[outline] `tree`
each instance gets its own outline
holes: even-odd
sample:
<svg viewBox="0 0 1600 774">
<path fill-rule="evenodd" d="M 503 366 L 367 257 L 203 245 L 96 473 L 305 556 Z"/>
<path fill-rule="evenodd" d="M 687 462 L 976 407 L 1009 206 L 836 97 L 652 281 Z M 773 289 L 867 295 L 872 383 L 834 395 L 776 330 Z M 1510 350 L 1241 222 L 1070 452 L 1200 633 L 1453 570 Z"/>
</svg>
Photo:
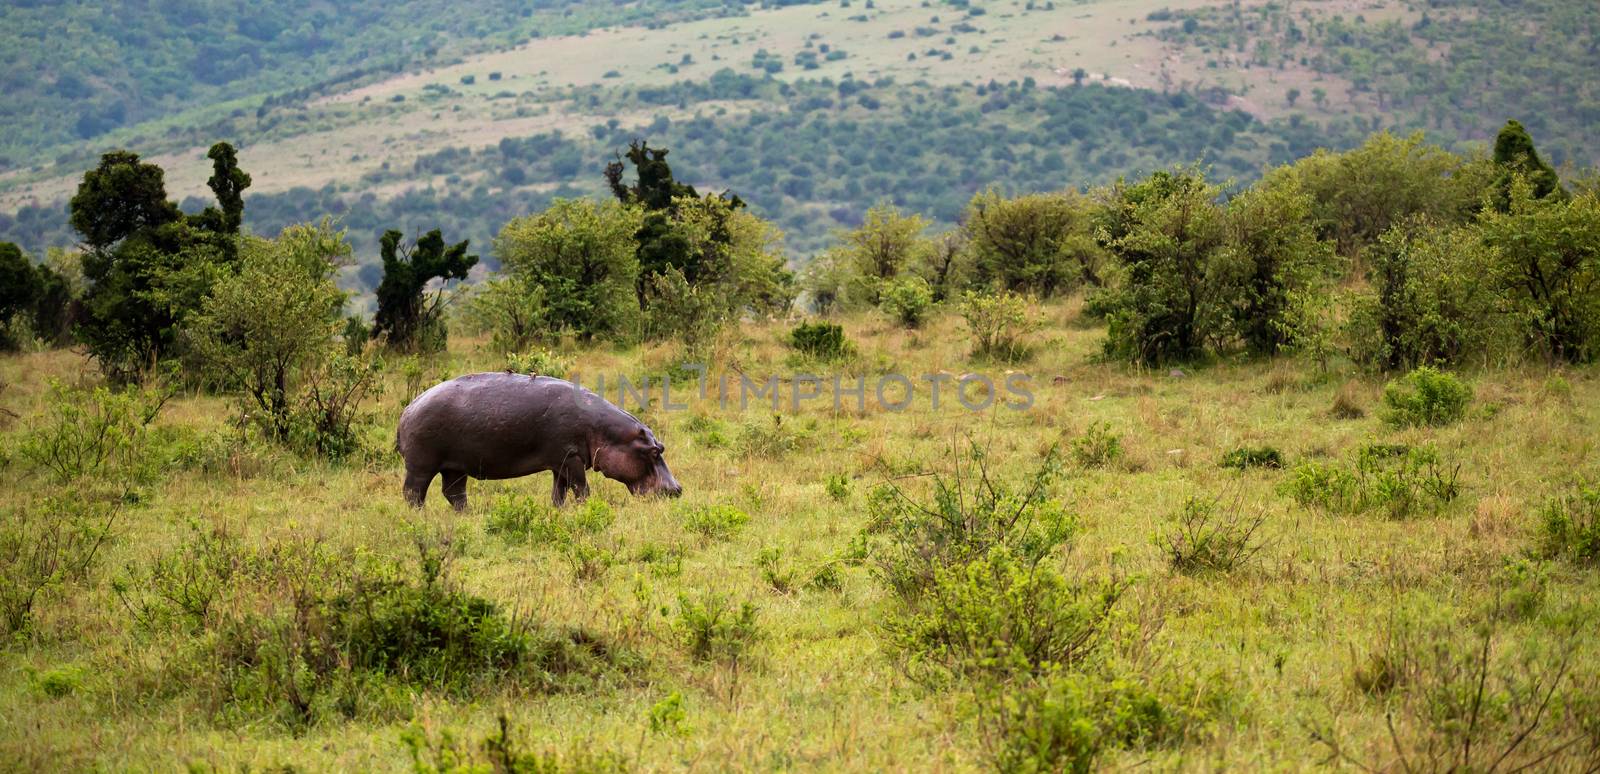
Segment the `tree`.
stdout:
<svg viewBox="0 0 1600 774">
<path fill-rule="evenodd" d="M 1518 176 L 1512 180 L 1507 210 L 1486 212 L 1481 224 L 1483 240 L 1499 254 L 1493 263 L 1495 280 L 1531 344 L 1543 350 L 1551 359 L 1575 363 L 1593 360 L 1600 352 L 1600 197 L 1591 191 L 1569 199 L 1552 193 L 1553 188 L 1541 196 L 1539 182 Z"/>
<path fill-rule="evenodd" d="M 930 244 L 921 236 L 930 222 L 916 214 L 906 215 L 891 204 L 880 204 L 869 209 L 863 222 L 858 228 L 839 234 L 839 259 L 853 270 L 852 282 L 846 293 L 850 300 L 876 306 L 881 300 L 881 285 L 897 276 L 905 269 L 920 264 Z"/>
<path fill-rule="evenodd" d="M 636 235 L 645 218 L 641 207 L 612 201 L 597 203 L 589 199 L 557 199 L 543 213 L 513 219 L 502 228 L 494 243 L 494 251 L 507 274 L 544 294 L 541 325 L 547 337 L 570 331 L 586 340 L 601 338 L 628 340 L 636 336 L 639 308 L 635 288 L 638 275 Z"/>
<path fill-rule="evenodd" d="M 0 242 L 0 350 L 14 350 L 21 342 L 14 340 L 11 329 L 12 321 L 20 317 L 27 320 L 33 311 L 34 299 L 41 289 L 39 276 L 31 262 L 16 245 L 8 242 Z"/>
<path fill-rule="evenodd" d="M 1253 354 L 1274 355 L 1289 341 L 1294 295 L 1307 289 L 1331 266 L 1332 246 L 1318 239 L 1310 217 L 1312 199 L 1292 182 L 1275 185 L 1259 184 L 1229 201 L 1226 212 L 1226 242 L 1220 258 L 1222 271 L 1230 274 L 1221 284 L 1231 289 L 1229 294 L 1235 328 Z"/>
<path fill-rule="evenodd" d="M 218 185 L 213 187 L 224 202 L 220 214 L 185 217 L 176 204 L 166 199 L 163 171 L 157 165 L 141 162 L 137 154 L 119 150 L 103 155 L 98 168 L 88 171 L 69 205 L 72 226 L 83 236 L 87 249 L 82 266 L 87 285 L 78 335 L 106 374 L 116 381 L 134 380 L 174 351 L 177 330 L 186 316 L 199 307 L 215 278 L 230 269 L 242 200 L 239 196 L 249 179 L 233 165 L 233 148 L 220 143 L 212 148 Z"/>
<path fill-rule="evenodd" d="M 963 228 L 974 259 L 975 280 L 981 284 L 994 284 L 1011 291 L 1030 292 L 1048 296 L 1074 287 L 1079 282 L 1100 286 L 1099 266 L 1104 254 L 1092 238 L 1089 202 L 1074 192 L 1031 194 L 1008 199 L 992 189 L 975 195 L 965 213 Z"/>
<path fill-rule="evenodd" d="M 1458 365 L 1468 358 L 1487 354 L 1497 338 L 1501 316 L 1490 278 L 1484 270 L 1494 262 L 1475 229 L 1458 225 L 1445 226 L 1422 219 L 1411 219 L 1386 231 L 1371 249 L 1368 283 L 1371 289 L 1356 296 L 1347 326 L 1351 357 L 1359 364 L 1383 370 L 1407 370 L 1420 366 Z"/>
<path fill-rule="evenodd" d="M 436 278 L 442 281 L 465 279 L 469 270 L 478 262 L 478 256 L 467 254 L 469 240 L 447 246 L 440 230 L 435 228 L 408 246 L 402 243 L 403 233 L 393 230 L 387 231 L 379 242 L 384 274 L 376 292 L 378 308 L 374 321 L 374 334 L 382 333 L 389 347 L 397 350 L 430 352 L 443 350 L 446 338 L 441 310 L 445 297 L 443 290 L 430 294 L 426 293 L 427 284 Z"/>
<path fill-rule="evenodd" d="M 1226 331 L 1228 294 L 1218 284 L 1226 276 L 1215 260 L 1226 233 L 1224 213 L 1216 202 L 1221 189 L 1206 182 L 1198 168 L 1159 172 L 1134 185 L 1119 183 L 1110 190 L 1097 235 L 1121 267 L 1120 282 L 1098 301 L 1107 309 L 1108 325 L 1107 353 L 1151 365 L 1199 357 L 1206 343 Z"/>
<path fill-rule="evenodd" d="M 1497 135 L 1493 153 L 1493 162 L 1498 171 L 1494 185 L 1495 207 L 1502 212 L 1510 211 L 1512 181 L 1519 177 L 1526 179 L 1530 185 L 1532 198 L 1541 199 L 1553 196 L 1561 200 L 1567 196 L 1554 169 L 1542 160 L 1534 147 L 1531 137 L 1522 125 L 1516 120 L 1509 120 Z"/>
<path fill-rule="evenodd" d="M 1286 100 L 1289 107 L 1293 108 L 1298 99 L 1301 95 L 1301 91 L 1297 88 L 1291 88 L 1286 93 Z"/>
<path fill-rule="evenodd" d="M 243 392 L 242 413 L 275 440 L 287 441 L 293 432 L 302 384 L 335 353 L 335 335 L 340 326 L 344 295 L 333 282 L 336 271 L 351 253 L 343 232 L 334 230 L 327 219 L 319 225 L 295 225 L 287 228 L 274 240 L 247 237 L 240 240 L 238 271 L 220 278 L 203 304 L 186 325 L 185 332 L 194 354 L 220 382 Z"/>
</svg>

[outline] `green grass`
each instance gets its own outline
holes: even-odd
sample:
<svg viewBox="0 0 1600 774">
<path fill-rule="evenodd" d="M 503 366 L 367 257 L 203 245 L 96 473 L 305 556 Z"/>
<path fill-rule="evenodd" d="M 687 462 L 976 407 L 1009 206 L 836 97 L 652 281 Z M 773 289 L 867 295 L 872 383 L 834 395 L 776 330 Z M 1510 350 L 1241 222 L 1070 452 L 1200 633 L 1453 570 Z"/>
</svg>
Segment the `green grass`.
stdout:
<svg viewBox="0 0 1600 774">
<path fill-rule="evenodd" d="M 1381 380 L 1287 361 L 1213 364 L 1180 378 L 1096 362 L 1104 330 L 1085 325 L 1070 302 L 1041 308 L 1048 325 L 1029 337 L 1034 408 L 967 413 L 951 400 L 934 413 L 923 399 L 903 413 L 808 403 L 781 426 L 808 429 L 804 445 L 775 444 L 757 454 L 706 429 L 774 428 L 769 409 L 739 413 L 696 400 L 689 411 L 644 410 L 686 492 L 681 502 L 633 500 L 619 483 L 590 478 L 611 518 L 563 514 L 562 539 L 510 539 L 512 497 L 547 498 L 550 476 L 471 484 L 471 508 L 458 515 L 434 492 L 421 513 L 402 504 L 399 459 L 388 450 L 408 379 L 390 371 L 366 435 L 371 451 L 349 466 L 324 465 L 237 438 L 224 398 L 186 394 L 170 400 L 155 425 L 164 438 L 191 438 L 197 450 L 165 469 L 122 514 L 95 570 L 40 597 L 31 629 L 0 648 L 0 759 L 23 769 L 176 769 L 192 764 L 221 769 L 392 770 L 409 766 L 408 728 L 437 739 L 447 729 L 473 749 L 507 717 L 522 749 L 614 756 L 636 769 L 972 770 L 986 768 L 984 731 L 962 690 L 931 690 L 911 680 L 880 626 L 901 604 L 865 564 L 849 559 L 870 519 L 870 490 L 913 471 L 950 471 L 952 444 L 969 437 L 986 448 L 992 472 L 1016 483 L 1054 446 L 1111 434 L 1121 439 L 1114 465 L 1068 465 L 1055 493 L 1078 527 L 1071 549 L 1046 558 L 1070 578 L 1127 580 L 1119 621 L 1147 634 L 1146 645 L 1107 645 L 1120 657 L 1189 675 L 1213 700 L 1184 741 L 1108 752 L 1102 765 L 1311 770 L 1326 757 L 1307 729 L 1331 726 L 1361 761 L 1391 762 L 1384 700 L 1364 694 L 1355 677 L 1390 634 L 1396 614 L 1466 625 L 1495 603 L 1507 561 L 1538 548 L 1541 505 L 1572 490 L 1570 476 L 1594 472 L 1600 384 L 1594 369 L 1563 371 L 1564 393 L 1546 390 L 1552 373 L 1540 367 L 1470 373 L 1477 395 L 1502 407 L 1445 427 L 1390 429 L 1375 414 Z M 253 552 L 312 538 L 370 564 L 415 567 L 418 534 L 448 537 L 443 561 L 450 584 L 543 631 L 585 632 L 627 665 L 554 687 L 510 678 L 466 693 L 409 687 L 387 709 L 295 728 L 258 717 L 225 721 L 169 670 L 203 634 L 138 625 L 111 585 L 219 529 Z M 1216 462 L 1234 448 L 1274 446 L 1287 460 L 1343 464 L 1371 443 L 1431 444 L 1461 469 L 1462 495 L 1437 512 L 1394 521 L 1380 513 L 1330 514 L 1298 506 L 1282 487 L 1288 471 L 1223 469 Z M 62 490 L 18 455 L 19 440 L 45 413 L 49 378 L 90 385 L 98 379 L 81 355 L 60 351 L 0 356 L 0 510 L 38 503 Z M 1265 515 L 1252 561 L 1227 573 L 1175 572 L 1159 539 L 1191 497 Z M 1002 370 L 970 361 L 959 318 L 940 309 L 921 330 L 908 331 L 875 314 L 841 319 L 861 358 L 909 374 Z M 1600 614 L 1594 566 L 1555 558 L 1542 566 L 1532 612 L 1509 624 L 1505 641 L 1560 642 L 1558 618 Z M 790 322 L 745 325 L 718 356 L 752 375 L 784 374 Z M 579 374 L 660 372 L 675 359 L 670 346 L 570 352 Z M 453 339 L 449 354 L 423 363 L 420 384 L 504 365 L 480 341 Z M 690 514 L 727 513 L 745 513 L 749 520 L 710 539 L 690 530 Z M 577 544 L 614 562 L 602 573 L 578 573 L 568 560 Z M 1337 394 L 1365 405 L 1365 418 L 1336 420 L 1327 413 Z M 1584 675 L 1600 665 L 1600 645 L 1584 637 L 1573 664 Z M 736 642 L 738 657 L 703 657 L 696 642 Z M 834 579 L 807 584 L 822 567 Z"/>
</svg>

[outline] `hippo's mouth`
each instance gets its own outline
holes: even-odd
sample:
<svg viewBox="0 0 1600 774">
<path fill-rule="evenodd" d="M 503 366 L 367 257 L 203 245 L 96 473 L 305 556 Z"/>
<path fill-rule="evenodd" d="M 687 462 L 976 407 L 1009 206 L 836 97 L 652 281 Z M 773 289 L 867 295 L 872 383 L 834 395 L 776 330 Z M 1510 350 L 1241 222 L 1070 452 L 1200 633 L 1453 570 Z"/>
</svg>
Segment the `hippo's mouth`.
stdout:
<svg viewBox="0 0 1600 774">
<path fill-rule="evenodd" d="M 682 495 L 682 487 L 674 479 L 664 483 L 660 478 L 653 476 L 628 486 L 631 494 L 641 497 L 677 497 Z"/>
</svg>

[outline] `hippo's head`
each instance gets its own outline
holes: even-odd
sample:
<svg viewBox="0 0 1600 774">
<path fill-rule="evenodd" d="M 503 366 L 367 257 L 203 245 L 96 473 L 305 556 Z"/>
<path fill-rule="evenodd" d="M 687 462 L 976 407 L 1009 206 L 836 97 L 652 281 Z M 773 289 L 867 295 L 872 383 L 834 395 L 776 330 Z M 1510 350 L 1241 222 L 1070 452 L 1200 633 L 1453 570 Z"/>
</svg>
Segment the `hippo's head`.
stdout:
<svg viewBox="0 0 1600 774">
<path fill-rule="evenodd" d="M 636 423 L 632 430 L 609 439 L 594 451 L 593 468 L 607 477 L 624 483 L 635 496 L 664 495 L 675 497 L 681 495 L 682 488 L 664 461 L 665 448 L 647 427 Z"/>
</svg>

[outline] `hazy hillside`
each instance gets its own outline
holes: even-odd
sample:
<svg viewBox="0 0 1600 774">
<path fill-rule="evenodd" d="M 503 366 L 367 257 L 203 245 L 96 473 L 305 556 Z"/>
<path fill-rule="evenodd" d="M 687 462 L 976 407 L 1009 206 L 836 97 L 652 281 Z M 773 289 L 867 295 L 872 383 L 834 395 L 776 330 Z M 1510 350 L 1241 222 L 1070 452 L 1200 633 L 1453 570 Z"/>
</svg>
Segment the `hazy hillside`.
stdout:
<svg viewBox="0 0 1600 774">
<path fill-rule="evenodd" d="M 167 4 L 122 26 L 80 4 L 8 7 L 5 13 L 9 78 L 4 153 L 33 163 L 0 175 L 0 236 L 35 252 L 76 241 L 65 224 L 64 201 L 100 151 L 126 146 L 163 165 L 174 196 L 206 196 L 204 149 L 219 138 L 234 142 L 256 183 L 247 194 L 246 223 L 261 232 L 326 212 L 340 213 L 367 263 L 380 230 L 441 227 L 483 246 L 510 216 L 536 210 L 556 195 L 601 191 L 600 170 L 628 140 L 643 137 L 670 148 L 683 176 L 704 187 L 733 189 L 788 232 L 789 249 L 803 257 L 878 200 L 888 199 L 949 225 L 972 193 L 993 184 L 1017 192 L 1086 186 L 1124 175 L 1201 159 L 1219 175 L 1250 179 L 1266 163 L 1286 161 L 1320 146 L 1343 148 L 1378 128 L 1423 129 L 1448 146 L 1478 142 L 1513 115 L 1525 122 L 1556 164 L 1594 164 L 1597 50 L 1592 7 L 1570 0 L 1490 3 L 1310 0 L 1288 4 L 1199 0 L 953 3 L 891 0 L 766 7 L 667 1 L 601 6 L 493 2 L 461 9 L 421 1 L 345 8 L 306 2 Z M 44 56 L 63 41 L 82 56 Z M 53 147 L 54 164 L 33 151 Z"/>
</svg>

